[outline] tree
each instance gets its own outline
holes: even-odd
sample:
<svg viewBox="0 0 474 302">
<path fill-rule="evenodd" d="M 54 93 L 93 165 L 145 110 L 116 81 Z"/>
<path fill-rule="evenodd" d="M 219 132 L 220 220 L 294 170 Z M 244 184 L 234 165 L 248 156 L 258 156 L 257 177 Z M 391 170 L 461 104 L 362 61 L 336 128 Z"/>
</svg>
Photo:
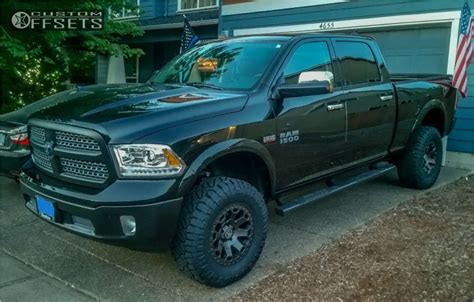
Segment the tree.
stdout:
<svg viewBox="0 0 474 302">
<path fill-rule="evenodd" d="M 109 13 L 119 11 L 123 9 L 137 11 L 137 7 L 127 0 L 92 0 L 82 1 L 72 0 L 50 1 L 30 1 L 2 0 L 0 7 L 1 11 L 0 40 L 0 67 L 2 95 L 0 112 L 5 112 L 17 109 L 22 106 L 64 89 L 66 89 L 71 78 L 71 66 L 73 71 L 84 65 L 91 63 L 91 54 L 116 55 L 123 55 L 125 58 L 143 54 L 142 49 L 132 48 L 123 42 L 123 38 L 143 35 L 143 32 L 135 22 L 129 22 L 119 21 L 109 17 Z M 16 30 L 9 24 L 13 14 L 18 11 L 89 11 L 92 10 L 102 10 L 105 16 L 103 29 L 94 31 L 76 30 Z M 76 51 L 84 51 L 85 55 L 78 56 Z"/>
</svg>

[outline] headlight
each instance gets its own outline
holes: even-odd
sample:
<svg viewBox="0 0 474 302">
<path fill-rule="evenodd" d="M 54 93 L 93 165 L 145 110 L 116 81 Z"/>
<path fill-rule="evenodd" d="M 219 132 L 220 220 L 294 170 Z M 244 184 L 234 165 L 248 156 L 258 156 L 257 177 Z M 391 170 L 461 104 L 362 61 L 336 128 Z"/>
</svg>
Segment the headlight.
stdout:
<svg viewBox="0 0 474 302">
<path fill-rule="evenodd" d="M 114 152 L 118 163 L 120 175 L 126 177 L 163 177 L 179 175 L 184 169 L 185 165 L 179 157 L 173 152 L 171 148 L 165 145 L 151 144 L 131 144 L 127 145 L 117 145 L 113 146 Z"/>
</svg>

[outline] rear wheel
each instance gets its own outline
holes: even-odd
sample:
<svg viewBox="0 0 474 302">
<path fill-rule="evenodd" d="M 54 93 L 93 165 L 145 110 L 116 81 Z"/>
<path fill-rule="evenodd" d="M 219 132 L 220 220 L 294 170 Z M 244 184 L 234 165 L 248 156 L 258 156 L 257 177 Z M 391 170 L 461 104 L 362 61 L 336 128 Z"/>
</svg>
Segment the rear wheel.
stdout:
<svg viewBox="0 0 474 302">
<path fill-rule="evenodd" d="M 407 187 L 418 189 L 425 189 L 431 187 L 436 181 L 440 172 L 443 153 L 441 138 L 437 129 L 427 126 L 422 126 L 415 131 L 409 141 L 406 151 L 397 163 L 398 173 L 401 184 Z"/>
<path fill-rule="evenodd" d="M 265 242 L 267 226 L 267 209 L 261 193 L 250 184 L 242 180 L 225 177 L 214 177 L 202 181 L 186 198 L 183 208 L 177 235 L 174 242 L 174 255 L 179 267 L 186 273 L 196 280 L 211 286 L 220 287 L 230 284 L 240 279 L 250 271 L 259 257 Z"/>
</svg>

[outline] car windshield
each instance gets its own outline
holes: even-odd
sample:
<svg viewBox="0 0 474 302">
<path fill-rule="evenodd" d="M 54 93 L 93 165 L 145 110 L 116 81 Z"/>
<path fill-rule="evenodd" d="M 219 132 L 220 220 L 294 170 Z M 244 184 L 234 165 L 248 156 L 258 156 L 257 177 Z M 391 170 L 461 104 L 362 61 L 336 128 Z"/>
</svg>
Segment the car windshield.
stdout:
<svg viewBox="0 0 474 302">
<path fill-rule="evenodd" d="M 246 90 L 251 88 L 259 81 L 270 62 L 281 47 L 281 42 L 274 42 L 236 41 L 229 40 L 196 46 L 171 61 L 151 79 L 151 83 L 166 84 L 179 84 L 213 88 L 217 89 Z"/>
</svg>

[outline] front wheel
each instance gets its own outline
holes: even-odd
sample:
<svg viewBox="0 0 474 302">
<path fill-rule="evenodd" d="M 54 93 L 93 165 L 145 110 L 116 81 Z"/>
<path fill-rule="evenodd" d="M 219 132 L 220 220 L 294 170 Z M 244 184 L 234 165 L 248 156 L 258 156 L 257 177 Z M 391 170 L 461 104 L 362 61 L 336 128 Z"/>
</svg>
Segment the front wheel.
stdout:
<svg viewBox="0 0 474 302">
<path fill-rule="evenodd" d="M 425 189 L 431 187 L 436 181 L 440 172 L 443 153 L 441 138 L 438 130 L 433 127 L 427 126 L 421 126 L 413 133 L 408 143 L 407 149 L 397 164 L 399 179 L 402 185 L 410 188 L 421 189 Z"/>
<path fill-rule="evenodd" d="M 214 287 L 222 287 L 239 280 L 249 272 L 258 259 L 265 243 L 267 227 L 267 209 L 262 194 L 250 184 L 242 180 L 225 177 L 214 177 L 203 180 L 186 198 L 183 207 L 178 229 L 173 248 L 175 258 L 178 265 L 183 271 L 198 281 Z"/>
</svg>

